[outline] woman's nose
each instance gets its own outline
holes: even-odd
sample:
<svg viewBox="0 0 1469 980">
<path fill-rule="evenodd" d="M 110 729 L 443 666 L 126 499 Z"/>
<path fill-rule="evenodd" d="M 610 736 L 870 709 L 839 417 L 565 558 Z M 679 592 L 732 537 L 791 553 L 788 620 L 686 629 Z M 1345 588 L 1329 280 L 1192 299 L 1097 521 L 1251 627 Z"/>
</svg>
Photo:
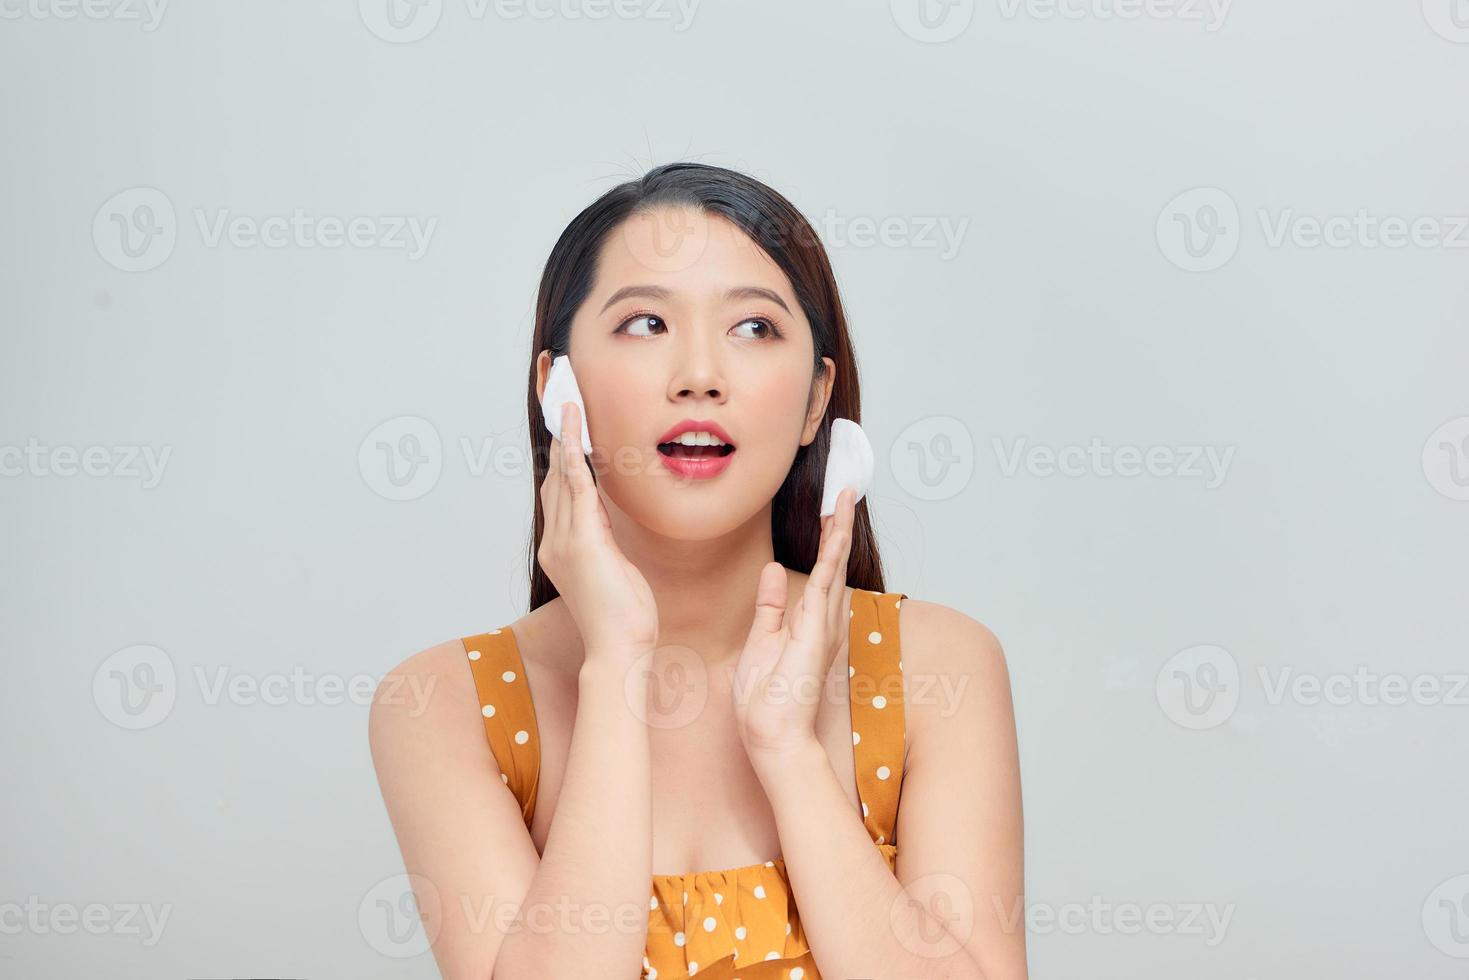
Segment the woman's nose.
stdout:
<svg viewBox="0 0 1469 980">
<path fill-rule="evenodd" d="M 671 380 L 671 387 L 675 397 L 685 399 L 692 397 L 709 398 L 720 401 L 725 397 L 727 385 L 714 343 L 709 338 L 696 338 L 688 341 L 676 355 L 679 359 Z"/>
</svg>

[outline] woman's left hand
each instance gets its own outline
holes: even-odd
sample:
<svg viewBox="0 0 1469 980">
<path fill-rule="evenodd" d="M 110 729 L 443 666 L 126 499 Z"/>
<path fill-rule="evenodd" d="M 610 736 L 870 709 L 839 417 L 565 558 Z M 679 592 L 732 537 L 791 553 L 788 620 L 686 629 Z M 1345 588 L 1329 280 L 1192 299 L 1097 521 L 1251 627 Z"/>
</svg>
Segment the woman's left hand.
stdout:
<svg viewBox="0 0 1469 980">
<path fill-rule="evenodd" d="M 815 723 L 832 663 L 850 629 L 845 599 L 847 566 L 850 553 L 855 506 L 855 491 L 844 487 L 837 499 L 835 512 L 823 519 L 817 562 L 809 575 L 803 596 L 788 614 L 786 608 L 788 591 L 787 572 L 778 562 L 768 563 L 762 570 L 757 591 L 755 618 L 734 672 L 734 707 L 740 738 L 755 769 L 787 759 L 816 743 Z"/>
</svg>

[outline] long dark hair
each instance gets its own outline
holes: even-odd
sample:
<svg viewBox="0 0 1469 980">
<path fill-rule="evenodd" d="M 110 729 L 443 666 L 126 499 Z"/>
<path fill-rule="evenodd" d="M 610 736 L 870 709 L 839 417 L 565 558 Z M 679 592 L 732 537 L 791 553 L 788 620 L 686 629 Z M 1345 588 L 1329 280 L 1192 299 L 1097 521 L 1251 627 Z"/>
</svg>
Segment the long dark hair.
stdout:
<svg viewBox="0 0 1469 980">
<path fill-rule="evenodd" d="M 666 206 L 686 206 L 721 216 L 743 230 L 787 275 L 812 330 L 814 345 L 812 395 L 823 368 L 822 357 L 831 357 L 835 365 L 833 389 L 817 433 L 811 444 L 799 447 L 789 473 L 774 497 L 772 517 L 773 556 L 781 565 L 809 574 L 817 556 L 820 539 L 819 507 L 833 417 L 861 421 L 858 373 L 840 297 L 825 249 L 804 216 L 782 195 L 754 178 L 732 170 L 689 161 L 661 165 L 604 193 L 567 225 L 550 253 L 540 281 L 528 381 L 527 406 L 532 453 L 534 520 L 528 551 L 531 611 L 559 596 L 538 562 L 537 552 L 545 524 L 539 489 L 547 474 L 551 435 L 545 427 L 537 394 L 537 355 L 544 349 L 556 356 L 568 352 L 572 320 L 593 286 L 600 249 L 606 237 L 626 219 Z M 885 592 L 881 563 L 865 498 L 856 505 L 846 583 L 855 588 Z"/>
</svg>

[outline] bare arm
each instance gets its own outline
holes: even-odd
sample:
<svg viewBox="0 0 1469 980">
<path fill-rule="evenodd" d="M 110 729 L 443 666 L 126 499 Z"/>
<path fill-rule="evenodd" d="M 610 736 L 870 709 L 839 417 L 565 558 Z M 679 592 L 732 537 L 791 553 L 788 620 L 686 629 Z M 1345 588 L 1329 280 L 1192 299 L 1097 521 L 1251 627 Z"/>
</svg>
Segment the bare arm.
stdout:
<svg viewBox="0 0 1469 980">
<path fill-rule="evenodd" d="M 905 640 L 905 687 L 915 685 L 905 699 L 912 746 L 898 814 L 896 875 L 888 869 L 841 789 L 823 749 L 816 742 L 758 771 L 777 819 L 783 853 L 814 957 L 824 975 L 1024 980 L 1027 975 L 1023 922 L 1023 845 L 1018 760 L 1008 675 L 999 643 L 982 624 L 949 608 L 909 598 L 903 601 L 901 630 Z"/>
<path fill-rule="evenodd" d="M 576 622 L 585 650 L 578 678 L 578 701 L 565 773 L 543 854 L 538 855 L 513 794 L 497 776 L 500 770 L 482 728 L 482 716 L 462 640 L 438 645 L 406 661 L 397 671 L 437 692 L 416 711 L 395 702 L 384 683 L 371 711 L 370 738 L 385 802 L 416 890 L 438 893 L 418 897 L 441 973 L 452 980 L 597 976 L 631 980 L 640 975 L 650 915 L 652 838 L 650 753 L 646 717 L 647 685 L 627 682 L 643 654 L 654 650 L 658 633 L 656 602 L 646 581 L 618 547 L 581 441 L 581 417 L 574 401 L 562 408 L 562 439 L 553 437 L 546 476 L 539 489 L 546 520 L 536 556 Z"/>
<path fill-rule="evenodd" d="M 381 788 L 440 972 L 448 980 L 480 980 L 559 976 L 638 977 L 646 942 L 651 864 L 651 789 L 647 731 L 636 693 L 625 693 L 622 669 L 612 657 L 590 658 L 578 681 L 580 697 L 565 775 L 543 855 L 538 856 L 515 797 L 498 776 L 500 769 L 489 745 L 462 642 L 454 639 L 414 655 L 389 674 L 379 688 L 370 712 L 369 738 Z M 643 685 L 627 685 L 646 696 Z"/>
<path fill-rule="evenodd" d="M 1028 976 L 1024 908 L 1024 839 L 1019 754 L 1008 667 L 1000 642 L 985 625 L 960 611 L 935 603 L 903 600 L 901 630 L 911 640 L 914 660 L 904 666 L 930 676 L 926 696 L 920 697 L 915 686 L 907 715 L 912 737 L 909 767 L 903 783 L 897 835 L 901 842 L 897 865 L 900 879 L 907 885 L 923 882 L 927 887 L 912 888 L 914 898 L 946 913 L 946 931 L 967 950 L 989 980 L 1024 980 Z"/>
</svg>

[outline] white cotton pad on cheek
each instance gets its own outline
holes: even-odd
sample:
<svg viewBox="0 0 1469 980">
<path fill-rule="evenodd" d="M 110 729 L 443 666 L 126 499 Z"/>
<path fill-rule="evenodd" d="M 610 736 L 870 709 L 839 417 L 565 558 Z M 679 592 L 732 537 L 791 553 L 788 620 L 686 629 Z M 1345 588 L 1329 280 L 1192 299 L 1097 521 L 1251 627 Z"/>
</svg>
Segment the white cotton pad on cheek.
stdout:
<svg viewBox="0 0 1469 980">
<path fill-rule="evenodd" d="M 873 450 L 863 430 L 856 422 L 843 418 L 837 418 L 832 421 L 830 445 L 824 479 L 820 516 L 824 517 L 835 513 L 837 498 L 844 487 L 852 487 L 856 493 L 854 504 L 862 499 L 871 484 L 875 468 Z"/>
<path fill-rule="evenodd" d="M 592 449 L 585 407 L 568 355 L 562 355 L 553 359 L 552 366 L 548 376 L 542 400 L 543 418 L 548 429 L 555 438 L 561 439 L 562 406 L 569 401 L 577 405 L 581 421 L 581 441 L 584 454 L 590 456 Z"/>
</svg>

